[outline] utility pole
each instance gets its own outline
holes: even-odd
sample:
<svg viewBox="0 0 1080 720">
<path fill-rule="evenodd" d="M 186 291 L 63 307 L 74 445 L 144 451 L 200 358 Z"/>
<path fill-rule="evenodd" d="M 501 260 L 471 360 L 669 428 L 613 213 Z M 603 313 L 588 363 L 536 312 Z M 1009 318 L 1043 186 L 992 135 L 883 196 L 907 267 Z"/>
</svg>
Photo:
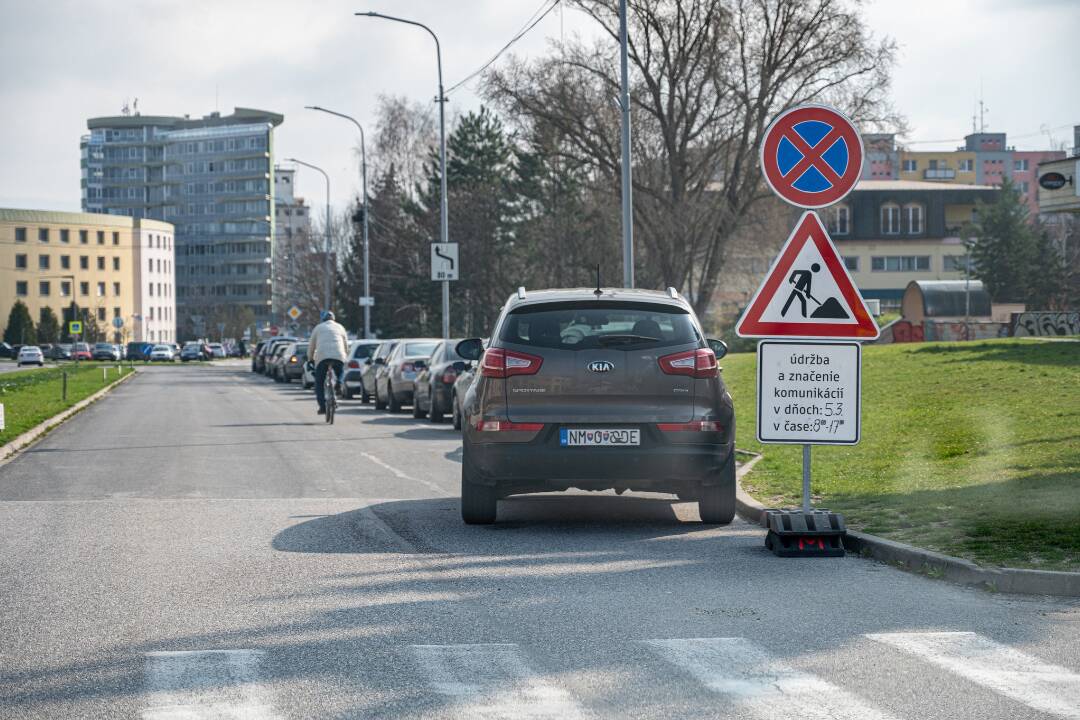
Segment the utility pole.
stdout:
<svg viewBox="0 0 1080 720">
<path fill-rule="evenodd" d="M 324 310 L 330 310 L 331 298 L 332 277 L 331 254 L 331 205 L 330 182 L 328 174 L 319 167 L 295 158 L 286 158 L 286 161 L 295 163 L 317 171 L 323 175 L 326 185 L 326 216 L 324 257 Z"/>
<path fill-rule="evenodd" d="M 631 131 L 630 126 L 630 106 L 628 65 L 627 0 L 620 0 L 620 50 L 621 88 L 619 100 L 621 112 L 621 141 L 622 159 L 621 163 L 623 247 L 623 287 L 634 288 L 633 222 L 632 207 Z"/>
<path fill-rule="evenodd" d="M 448 243 L 447 179 L 445 125 L 445 98 L 443 86 L 440 43 L 435 33 L 427 26 L 419 22 L 374 12 L 355 13 L 356 16 L 379 18 L 416 26 L 426 30 L 435 42 L 438 75 L 438 92 L 440 136 L 440 185 L 441 192 L 440 215 L 440 238 L 442 243 Z M 449 280 L 442 280 L 442 335 L 445 340 L 449 338 L 450 315 L 449 298 Z"/>
<path fill-rule="evenodd" d="M 305 106 L 309 109 L 323 112 L 349 120 L 359 129 L 361 141 L 361 172 L 363 203 L 363 223 L 362 227 L 363 261 L 363 278 L 364 296 L 370 299 L 369 250 L 368 227 L 369 201 L 367 185 L 366 145 L 363 127 L 356 119 L 348 115 L 318 106 Z M 371 329 L 371 307 L 369 303 L 363 306 L 364 328 L 364 339 L 372 338 Z"/>
</svg>

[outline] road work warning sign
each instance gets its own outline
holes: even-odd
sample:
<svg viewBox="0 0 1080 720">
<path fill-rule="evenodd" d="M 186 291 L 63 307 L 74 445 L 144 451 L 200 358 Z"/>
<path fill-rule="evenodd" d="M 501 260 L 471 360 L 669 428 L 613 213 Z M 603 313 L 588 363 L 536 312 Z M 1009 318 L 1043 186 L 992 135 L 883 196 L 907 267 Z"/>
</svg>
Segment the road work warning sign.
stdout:
<svg viewBox="0 0 1080 720">
<path fill-rule="evenodd" d="M 758 404 L 757 437 L 763 443 L 824 444 L 857 444 L 860 438 L 861 422 L 861 346 L 856 342 L 791 342 L 764 340 L 758 344 Z"/>
</svg>

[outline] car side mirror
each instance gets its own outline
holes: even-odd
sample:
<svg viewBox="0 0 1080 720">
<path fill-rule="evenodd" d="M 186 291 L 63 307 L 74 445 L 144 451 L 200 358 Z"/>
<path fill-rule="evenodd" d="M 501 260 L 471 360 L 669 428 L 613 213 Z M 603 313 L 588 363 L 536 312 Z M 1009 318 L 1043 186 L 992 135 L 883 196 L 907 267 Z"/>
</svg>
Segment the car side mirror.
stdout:
<svg viewBox="0 0 1080 720">
<path fill-rule="evenodd" d="M 364 364 L 367 365 L 371 365 L 372 363 L 372 359 L 373 358 L 369 357 L 364 360 Z"/>
<path fill-rule="evenodd" d="M 380 357 L 375 359 L 374 362 L 377 365 L 383 365 L 387 364 L 385 359 Z"/>
<path fill-rule="evenodd" d="M 728 347 L 724 341 L 717 339 L 708 339 L 707 343 L 710 349 L 712 349 L 717 359 L 718 360 L 727 355 Z"/>
<path fill-rule="evenodd" d="M 473 338 L 460 341 L 455 348 L 458 355 L 464 359 L 474 361 L 479 360 L 483 352 L 483 344 L 481 339 L 477 338 Z"/>
<path fill-rule="evenodd" d="M 460 361 L 455 361 L 452 366 L 454 368 L 455 372 L 459 373 L 463 372 L 467 369 L 468 365 L 466 362 Z"/>
<path fill-rule="evenodd" d="M 414 368 L 418 370 L 427 368 L 427 361 L 423 359 L 418 359 L 413 362 Z"/>
</svg>

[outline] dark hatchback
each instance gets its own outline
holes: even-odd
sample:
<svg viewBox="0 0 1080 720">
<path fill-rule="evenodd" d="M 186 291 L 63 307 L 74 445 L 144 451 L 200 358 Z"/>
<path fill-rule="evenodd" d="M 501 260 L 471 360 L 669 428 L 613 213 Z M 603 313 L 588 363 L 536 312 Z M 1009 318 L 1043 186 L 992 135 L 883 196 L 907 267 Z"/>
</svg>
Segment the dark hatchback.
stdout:
<svg viewBox="0 0 1080 720">
<path fill-rule="evenodd" d="M 413 416 L 418 419 L 427 416 L 434 423 L 442 422 L 445 415 L 453 411 L 453 389 L 459 373 L 465 372 L 471 363 L 458 356 L 455 347 L 460 340 L 444 340 L 439 343 L 424 366 L 420 369 L 414 381 Z"/>
<path fill-rule="evenodd" d="M 512 494 L 570 489 L 667 492 L 698 501 L 703 523 L 729 523 L 735 512 L 734 409 L 720 375 L 717 358 L 727 351 L 722 342 L 707 340 L 690 304 L 673 291 L 574 289 L 527 292 L 520 290 L 506 302 L 480 363 L 478 374 L 463 400 L 462 516 L 466 523 L 492 523 L 496 518 L 497 500 Z M 482 357 L 480 339 L 459 342 L 457 353 L 468 360 Z"/>
</svg>

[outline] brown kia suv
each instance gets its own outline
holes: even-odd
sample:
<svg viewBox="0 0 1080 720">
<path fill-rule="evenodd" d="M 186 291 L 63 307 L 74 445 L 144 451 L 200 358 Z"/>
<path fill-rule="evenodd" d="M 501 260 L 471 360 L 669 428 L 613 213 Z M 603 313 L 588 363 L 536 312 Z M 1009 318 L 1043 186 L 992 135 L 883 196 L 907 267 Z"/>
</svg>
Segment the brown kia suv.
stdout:
<svg viewBox="0 0 1080 720">
<path fill-rule="evenodd" d="M 479 339 L 463 340 L 456 350 L 466 360 L 480 360 L 477 376 L 462 401 L 463 437 L 461 504 L 464 522 L 481 525 L 495 521 L 498 500 L 512 494 L 570 489 L 671 492 L 686 500 L 697 499 L 702 522 L 729 523 L 735 514 L 734 413 L 731 399 L 720 377 L 717 361 L 727 350 L 721 341 L 707 340 L 690 304 L 673 289 L 664 292 L 630 289 L 577 289 L 530 291 L 520 288 L 504 305 L 485 351 Z"/>
</svg>

